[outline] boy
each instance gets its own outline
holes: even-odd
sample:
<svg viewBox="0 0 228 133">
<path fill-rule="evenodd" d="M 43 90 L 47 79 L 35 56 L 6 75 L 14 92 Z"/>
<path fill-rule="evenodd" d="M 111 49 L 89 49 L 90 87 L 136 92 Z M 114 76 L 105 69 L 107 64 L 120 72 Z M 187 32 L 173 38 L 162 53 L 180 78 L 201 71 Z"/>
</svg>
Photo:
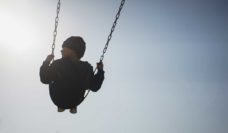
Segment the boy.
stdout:
<svg viewBox="0 0 228 133">
<path fill-rule="evenodd" d="M 93 71 L 93 67 L 86 61 L 82 61 L 80 60 L 83 56 L 85 52 L 86 47 L 83 38 L 75 36 L 69 38 L 63 43 L 62 48 L 62 58 L 54 61 L 51 65 L 50 62 L 54 59 L 54 55 L 48 55 L 46 59 L 43 63 L 40 69 L 40 78 L 41 82 L 45 84 L 49 84 L 49 89 L 51 98 L 54 103 L 58 108 L 58 112 L 62 112 L 69 108 L 71 113 L 77 113 L 77 106 L 83 101 L 86 88 L 95 92 L 100 89 L 104 79 L 103 62 L 97 63 L 97 68 L 98 72 L 94 75 Z"/>
</svg>

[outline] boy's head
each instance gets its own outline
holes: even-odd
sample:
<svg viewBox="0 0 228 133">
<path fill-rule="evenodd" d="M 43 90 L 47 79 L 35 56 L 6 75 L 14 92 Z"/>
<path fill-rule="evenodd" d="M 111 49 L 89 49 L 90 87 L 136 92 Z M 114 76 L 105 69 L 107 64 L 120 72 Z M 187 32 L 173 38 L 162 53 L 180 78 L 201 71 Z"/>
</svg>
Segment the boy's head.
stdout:
<svg viewBox="0 0 228 133">
<path fill-rule="evenodd" d="M 63 48 L 61 52 L 62 52 L 62 56 L 66 58 L 71 58 L 76 56 L 79 59 L 81 59 L 83 56 L 85 52 L 86 46 L 84 41 L 82 37 L 77 36 L 73 36 L 71 37 L 70 37 L 63 42 L 62 48 Z"/>
</svg>

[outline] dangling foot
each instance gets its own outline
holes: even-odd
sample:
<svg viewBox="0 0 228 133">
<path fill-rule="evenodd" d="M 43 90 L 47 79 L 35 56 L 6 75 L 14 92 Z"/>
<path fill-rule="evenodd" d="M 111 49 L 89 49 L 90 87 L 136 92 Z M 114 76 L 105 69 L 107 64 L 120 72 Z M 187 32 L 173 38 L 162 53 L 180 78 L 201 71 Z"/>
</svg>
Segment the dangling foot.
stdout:
<svg viewBox="0 0 228 133">
<path fill-rule="evenodd" d="M 75 114 L 77 113 L 77 107 L 72 108 L 70 109 L 70 113 Z"/>
<path fill-rule="evenodd" d="M 64 112 L 66 110 L 63 108 L 58 107 L 58 112 Z"/>
</svg>

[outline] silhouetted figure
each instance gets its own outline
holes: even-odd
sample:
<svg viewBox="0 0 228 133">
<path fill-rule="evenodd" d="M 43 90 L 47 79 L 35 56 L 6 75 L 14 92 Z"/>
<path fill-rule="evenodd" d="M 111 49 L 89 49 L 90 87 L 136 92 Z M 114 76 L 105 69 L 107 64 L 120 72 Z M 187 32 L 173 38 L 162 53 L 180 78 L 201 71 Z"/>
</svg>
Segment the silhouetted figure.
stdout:
<svg viewBox="0 0 228 133">
<path fill-rule="evenodd" d="M 49 88 L 50 96 L 52 100 L 57 107 L 59 112 L 63 112 L 66 109 L 70 109 L 70 113 L 77 113 L 77 107 L 83 100 L 86 89 L 89 89 L 95 92 L 100 89 L 104 79 L 103 62 L 97 63 L 98 72 L 94 76 L 93 68 L 87 61 L 83 61 L 79 60 L 83 57 L 86 48 L 84 40 L 80 37 L 70 37 L 63 43 L 62 48 L 62 58 L 54 61 L 50 63 L 53 59 L 55 55 L 48 55 L 46 59 L 43 63 L 40 69 L 40 76 L 41 82 L 45 84 L 49 84 Z"/>
</svg>

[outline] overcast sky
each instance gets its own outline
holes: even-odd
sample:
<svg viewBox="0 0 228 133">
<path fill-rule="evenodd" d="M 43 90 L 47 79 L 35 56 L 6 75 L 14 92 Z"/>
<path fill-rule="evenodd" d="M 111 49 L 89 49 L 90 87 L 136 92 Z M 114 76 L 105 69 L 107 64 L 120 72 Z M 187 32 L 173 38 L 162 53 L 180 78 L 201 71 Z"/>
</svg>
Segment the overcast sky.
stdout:
<svg viewBox="0 0 228 133">
<path fill-rule="evenodd" d="M 117 27 L 104 60 L 105 78 L 104 84 L 99 92 L 90 94 L 86 100 L 79 106 L 77 115 L 73 115 L 68 112 L 58 113 L 49 96 L 48 86 L 43 84 L 39 80 L 39 68 L 42 62 L 51 51 L 51 46 L 57 0 L 0 0 L 0 133 L 7 133 L 228 133 L 228 127 L 228 45 L 228 0 L 127 0 Z M 87 44 L 87 50 L 82 60 L 88 60 L 93 66 L 98 61 L 111 27 L 115 15 L 121 0 L 62 0 L 62 3 L 56 48 L 56 58 L 61 58 L 60 53 L 62 42 L 70 36 L 82 36 Z"/>
</svg>

